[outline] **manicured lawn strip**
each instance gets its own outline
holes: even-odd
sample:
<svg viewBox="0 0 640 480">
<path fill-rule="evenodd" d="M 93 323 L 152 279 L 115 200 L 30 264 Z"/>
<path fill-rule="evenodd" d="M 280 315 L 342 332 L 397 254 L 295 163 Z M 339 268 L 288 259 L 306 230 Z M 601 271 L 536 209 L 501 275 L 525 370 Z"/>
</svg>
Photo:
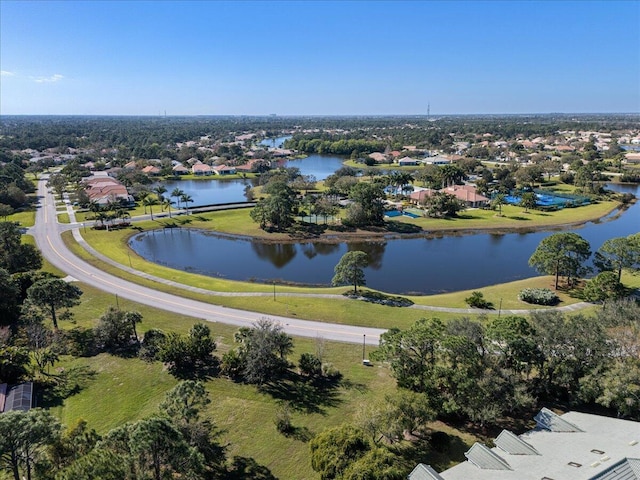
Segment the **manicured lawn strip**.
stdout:
<svg viewBox="0 0 640 480">
<path fill-rule="evenodd" d="M 468 308 L 468 305 L 463 301 L 474 291 L 479 291 L 483 293 L 485 299 L 493 303 L 495 311 L 488 310 L 488 313 L 497 313 L 501 303 L 502 310 L 515 310 L 545 308 L 549 307 L 531 304 L 518 300 L 517 296 L 522 289 L 527 288 L 547 288 L 553 291 L 554 289 L 554 276 L 539 276 L 497 285 L 488 286 L 469 290 L 436 295 L 425 297 L 410 297 L 416 304 L 418 299 L 422 298 L 426 299 L 425 305 L 459 308 Z M 558 306 L 568 305 L 579 302 L 580 299 L 573 298 L 568 294 L 561 290 L 555 291 L 560 299 Z"/>
<path fill-rule="evenodd" d="M 224 280 L 180 271 L 154 264 L 143 259 L 131 251 L 131 265 L 135 268 L 150 274 L 165 278 L 169 278 L 177 282 L 217 291 L 272 292 L 272 286 L 243 282 Z M 505 289 L 505 285 L 480 288 L 488 299 L 493 302 L 497 310 L 501 297 L 503 309 L 521 309 L 540 308 L 539 306 L 529 305 L 517 299 L 517 295 L 521 289 L 528 287 L 533 288 L 548 288 L 553 283 L 545 277 L 532 277 L 534 278 L 508 283 L 509 287 Z M 128 265 L 127 246 L 126 241 L 132 230 L 109 231 L 111 232 L 88 229 L 82 232 L 84 239 L 97 250 L 124 265 Z M 439 295 L 419 296 L 406 296 L 417 304 L 459 308 L 468 308 L 464 300 L 473 290 Z M 285 286 L 277 285 L 277 292 L 306 293 L 343 293 L 346 288 L 312 288 Z M 564 305 L 578 301 L 561 292 L 558 293 Z"/>
<path fill-rule="evenodd" d="M 546 212 L 531 210 L 526 214 L 521 206 L 503 205 L 501 217 L 496 211 L 479 209 L 471 209 L 461 212 L 458 217 L 442 219 L 430 218 L 413 218 L 402 216 L 394 217 L 394 221 L 413 224 L 436 235 L 441 231 L 452 230 L 457 230 L 464 235 L 468 230 L 513 229 L 531 229 L 582 223 L 600 218 L 610 213 L 618 207 L 620 203 L 613 201 L 603 201 L 598 203 L 582 207 L 564 209 L 552 212 Z"/>
<path fill-rule="evenodd" d="M 70 222 L 69 214 L 65 212 L 66 213 L 57 213 L 57 217 L 58 223 L 65 224 L 69 224 Z"/>
<path fill-rule="evenodd" d="M 301 318 L 337 323 L 384 328 L 398 327 L 405 328 L 419 318 L 436 316 L 443 319 L 459 317 L 463 314 L 383 306 L 362 301 L 329 299 L 308 297 L 290 297 L 279 295 L 285 291 L 296 291 L 300 293 L 320 293 L 330 289 L 297 288 L 276 286 L 276 301 L 271 295 L 263 297 L 234 297 L 201 295 L 143 279 L 106 264 L 94 258 L 72 240 L 70 232 L 64 232 L 63 237 L 68 246 L 82 258 L 112 274 L 158 290 L 219 305 L 259 312 L 270 315 L 294 316 Z M 488 300 L 494 303 L 495 310 L 488 310 L 484 313 L 490 316 L 499 314 L 500 298 L 502 298 L 502 309 L 525 309 L 544 308 L 536 305 L 529 305 L 516 299 L 518 292 L 525 287 L 544 287 L 550 285 L 552 277 L 536 277 L 529 279 L 480 289 Z M 417 304 L 459 308 L 469 308 L 464 300 L 472 291 L 463 291 L 453 293 L 429 296 L 415 296 L 409 297 Z M 172 273 L 167 278 L 187 284 L 192 284 L 206 288 L 214 288 L 208 284 L 202 284 L 200 276 L 158 267 Z M 219 282 L 228 282 L 225 290 L 240 291 L 255 291 L 256 284 L 210 279 Z M 559 295 L 563 300 L 563 305 L 578 301 L 559 291 Z M 349 288 L 343 287 L 331 288 L 331 292 L 341 294 Z M 272 292 L 272 286 L 262 286 L 267 288 L 268 294 Z M 139 268 L 137 260 L 132 262 L 135 268 Z M 464 314 L 471 317 L 477 316 L 472 314 Z"/>
</svg>

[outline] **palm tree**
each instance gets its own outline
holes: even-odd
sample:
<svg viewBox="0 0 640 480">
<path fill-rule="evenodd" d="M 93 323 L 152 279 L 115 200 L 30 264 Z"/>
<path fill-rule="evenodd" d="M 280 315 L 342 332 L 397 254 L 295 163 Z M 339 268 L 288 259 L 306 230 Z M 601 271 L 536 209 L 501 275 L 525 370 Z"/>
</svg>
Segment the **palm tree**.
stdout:
<svg viewBox="0 0 640 480">
<path fill-rule="evenodd" d="M 180 199 L 182 195 L 185 195 L 185 192 L 179 188 L 177 187 L 173 189 L 170 195 L 172 197 L 176 197 L 177 201 L 177 208 L 180 209 Z"/>
<path fill-rule="evenodd" d="M 145 207 L 145 211 L 146 213 L 146 208 L 148 205 L 151 217 L 151 220 L 153 220 L 153 215 L 152 206 L 157 205 L 159 204 L 158 199 L 153 197 L 154 196 L 149 195 L 143 199 L 143 204 Z"/>
<path fill-rule="evenodd" d="M 189 214 L 188 207 L 189 203 L 192 202 L 193 202 L 193 198 L 188 194 L 184 193 L 186 194 L 184 194 L 180 196 L 180 200 L 185 204 L 186 212 L 188 214 Z"/>
<path fill-rule="evenodd" d="M 172 204 L 174 204 L 175 203 L 168 198 L 165 198 L 162 203 L 162 207 L 163 211 L 166 207 L 168 210 L 169 214 L 169 218 L 172 218 L 171 209 Z"/>
<path fill-rule="evenodd" d="M 508 202 L 506 202 L 506 195 L 502 193 L 497 193 L 491 202 L 491 204 L 494 209 L 498 208 L 499 211 L 498 216 L 502 216 L 502 205 Z"/>
<path fill-rule="evenodd" d="M 121 224 L 124 224 L 126 219 L 130 218 L 130 216 L 129 212 L 125 209 L 121 207 L 117 209 L 116 209 L 115 213 L 116 217 L 117 218 L 121 220 Z"/>
<path fill-rule="evenodd" d="M 155 193 L 156 193 L 158 202 L 161 203 L 164 201 L 164 193 L 168 192 L 167 191 L 167 188 L 163 185 L 158 185 L 151 190 Z"/>
</svg>

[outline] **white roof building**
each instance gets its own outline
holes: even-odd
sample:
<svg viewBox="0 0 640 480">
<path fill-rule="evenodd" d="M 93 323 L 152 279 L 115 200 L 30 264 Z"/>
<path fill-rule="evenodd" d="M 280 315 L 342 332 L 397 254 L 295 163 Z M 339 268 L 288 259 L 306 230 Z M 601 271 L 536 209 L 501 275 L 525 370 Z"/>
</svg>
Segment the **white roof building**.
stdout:
<svg viewBox="0 0 640 480">
<path fill-rule="evenodd" d="M 560 416 L 544 407 L 535 418 L 537 425 L 535 429 L 518 436 L 505 429 L 494 441 L 495 447 L 491 448 L 476 442 L 465 455 L 468 460 L 438 474 L 430 468 L 418 468 L 409 476 L 410 480 L 592 480 L 640 480 L 640 423 L 632 421 L 570 411 Z"/>
</svg>

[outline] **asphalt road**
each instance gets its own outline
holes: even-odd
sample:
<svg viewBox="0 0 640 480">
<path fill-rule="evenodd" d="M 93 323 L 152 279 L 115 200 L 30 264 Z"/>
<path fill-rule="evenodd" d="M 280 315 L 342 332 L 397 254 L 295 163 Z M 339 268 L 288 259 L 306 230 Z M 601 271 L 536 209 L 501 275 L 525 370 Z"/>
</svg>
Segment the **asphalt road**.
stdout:
<svg viewBox="0 0 640 480">
<path fill-rule="evenodd" d="M 61 231 L 66 228 L 57 223 L 56 208 L 53 196 L 46 188 L 47 177 L 43 175 L 38 184 L 38 194 L 40 198 L 40 205 L 36 213 L 36 222 L 31 231 L 42 254 L 51 264 L 80 282 L 87 284 L 122 298 L 183 315 L 186 315 L 210 322 L 217 322 L 239 326 L 250 326 L 258 320 L 265 317 L 281 325 L 289 335 L 315 338 L 319 337 L 329 340 L 361 344 L 378 345 L 380 335 L 385 330 L 328 323 L 265 314 L 213 305 L 154 290 L 110 275 L 91 265 L 74 255 L 65 245 L 60 236 Z M 246 298 L 248 305 L 252 300 L 250 296 Z"/>
</svg>

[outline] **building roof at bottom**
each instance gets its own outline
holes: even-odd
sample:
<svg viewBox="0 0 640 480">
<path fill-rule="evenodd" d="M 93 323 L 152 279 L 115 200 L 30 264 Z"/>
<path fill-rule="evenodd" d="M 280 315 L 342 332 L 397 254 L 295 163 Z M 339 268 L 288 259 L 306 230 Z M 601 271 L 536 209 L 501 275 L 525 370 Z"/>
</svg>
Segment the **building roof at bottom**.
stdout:
<svg viewBox="0 0 640 480">
<path fill-rule="evenodd" d="M 32 407 L 33 397 L 33 382 L 26 382 L 10 387 L 6 395 L 4 410 L 6 412 L 16 410 L 27 411 Z"/>
<path fill-rule="evenodd" d="M 640 458 L 640 423 L 631 421 L 575 412 L 567 412 L 562 418 L 583 430 L 576 432 L 555 432 L 539 429 L 532 430 L 519 437 L 540 454 L 534 455 L 510 454 L 495 446 L 492 450 L 510 466 L 511 470 L 480 469 L 468 460 L 440 473 L 444 480 L 574 480 L 635 480 L 636 477 L 622 476 L 601 476 L 619 462 L 622 466 L 621 471 L 631 471 L 637 465 L 634 459 Z M 621 464 L 624 460 L 629 460 L 628 466 Z"/>
</svg>

